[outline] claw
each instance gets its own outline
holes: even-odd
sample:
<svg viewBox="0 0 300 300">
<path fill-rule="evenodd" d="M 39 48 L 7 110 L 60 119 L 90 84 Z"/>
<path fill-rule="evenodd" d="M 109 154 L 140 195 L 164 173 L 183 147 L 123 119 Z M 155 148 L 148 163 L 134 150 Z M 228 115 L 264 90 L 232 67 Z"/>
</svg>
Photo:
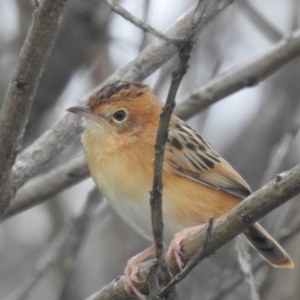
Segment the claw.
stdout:
<svg viewBox="0 0 300 300">
<path fill-rule="evenodd" d="M 176 234 L 175 234 L 174 238 L 171 242 L 170 246 L 167 253 L 167 258 L 169 261 L 174 257 L 179 268 L 182 270 L 184 264 L 181 257 L 183 253 L 181 249 L 181 245 L 182 241 L 204 228 L 207 224 L 202 224 L 196 226 L 184 229 Z"/>
<path fill-rule="evenodd" d="M 155 252 L 155 246 L 151 246 L 151 247 L 142 252 L 128 260 L 127 265 L 124 271 L 125 278 L 124 279 L 124 286 L 125 290 L 129 295 L 132 291 L 139 299 L 144 300 L 146 299 L 145 295 L 139 292 L 134 283 L 137 282 L 139 283 L 138 277 L 139 269 L 141 265 L 143 260 L 148 257 Z"/>
</svg>

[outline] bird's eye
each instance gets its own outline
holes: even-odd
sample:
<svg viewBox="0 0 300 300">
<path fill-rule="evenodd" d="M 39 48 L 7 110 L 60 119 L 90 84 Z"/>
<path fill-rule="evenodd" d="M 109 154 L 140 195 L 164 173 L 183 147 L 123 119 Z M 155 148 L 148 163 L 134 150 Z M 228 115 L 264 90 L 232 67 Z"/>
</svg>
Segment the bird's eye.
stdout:
<svg viewBox="0 0 300 300">
<path fill-rule="evenodd" d="M 119 110 L 117 111 L 113 114 L 113 118 L 116 123 L 122 123 L 126 117 L 126 112 L 123 110 Z"/>
</svg>

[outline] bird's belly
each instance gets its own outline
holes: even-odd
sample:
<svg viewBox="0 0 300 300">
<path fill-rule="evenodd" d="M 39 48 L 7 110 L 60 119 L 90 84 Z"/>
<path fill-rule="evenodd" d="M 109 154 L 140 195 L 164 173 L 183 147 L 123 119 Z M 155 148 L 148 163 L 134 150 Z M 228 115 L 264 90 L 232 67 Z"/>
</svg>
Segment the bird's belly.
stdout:
<svg viewBox="0 0 300 300">
<path fill-rule="evenodd" d="M 149 194 L 144 196 L 139 199 L 134 199 L 126 195 L 120 194 L 113 190 L 108 190 L 104 192 L 106 198 L 119 216 L 138 233 L 147 239 L 152 240 L 151 214 L 150 207 L 149 198 Z"/>
<path fill-rule="evenodd" d="M 137 200 L 123 195 L 121 195 L 112 190 L 104 192 L 106 198 L 119 216 L 138 233 L 145 238 L 149 240 L 153 240 L 153 236 L 151 220 L 150 196 L 147 191 L 144 196 Z M 164 233 L 166 243 L 169 244 L 173 238 L 175 234 L 186 227 L 178 222 L 170 213 L 171 213 L 168 207 L 168 203 L 163 202 Z"/>
</svg>

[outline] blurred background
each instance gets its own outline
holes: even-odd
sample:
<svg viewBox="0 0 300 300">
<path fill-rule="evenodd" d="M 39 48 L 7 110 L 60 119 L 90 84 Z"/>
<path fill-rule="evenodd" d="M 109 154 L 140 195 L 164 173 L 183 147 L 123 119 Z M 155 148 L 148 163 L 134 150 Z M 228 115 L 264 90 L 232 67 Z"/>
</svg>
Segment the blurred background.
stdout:
<svg viewBox="0 0 300 300">
<path fill-rule="evenodd" d="M 291 168 L 299 163 L 299 99 L 300 59 L 296 58 L 258 86 L 240 91 L 215 104 L 191 119 L 189 123 L 211 143 L 216 150 L 238 170 L 255 191 L 279 172 Z M 112 12 L 104 2 L 99 0 L 74 0 L 67 2 L 64 17 L 54 48 L 47 64 L 36 95 L 25 137 L 23 147 L 28 146 L 57 120 L 63 116 L 66 110 L 116 70 L 138 55 L 154 38 Z M 225 299 L 299 299 L 300 291 L 299 279 L 300 267 L 299 205 L 297 197 L 262 219 L 262 224 L 279 240 L 295 262 L 295 270 L 275 269 L 269 266 L 240 238 L 231 242 L 199 265 L 178 287 L 180 299 Z M 243 0 L 230 6 L 202 32 L 194 49 L 190 68 L 181 85 L 177 99 L 178 103 L 192 89 L 203 84 L 214 76 L 268 49 L 279 40 L 299 28 L 300 14 L 300 0 L 253 0 L 248 2 Z M 27 295 L 18 299 L 49 299 L 77 300 L 86 298 L 123 273 L 127 260 L 132 256 L 150 245 L 119 219 L 104 199 L 99 205 L 94 205 L 85 236 L 78 253 L 73 255 L 74 263 L 71 268 L 60 262 L 54 264 L 41 274 L 37 274 L 38 280 Z M 74 217 L 82 211 L 88 194 L 94 185 L 90 178 L 59 194 L 42 204 L 3 222 L 0 228 L 0 298 L 14 300 L 12 295 L 39 268 L 39 262 L 49 248 Z M 23 0 L 0 0 L 0 97 L 2 101 L 32 19 L 35 1 Z M 181 15 L 197 1 L 190 0 L 124 0 L 119 3 L 137 17 L 146 21 L 159 30 L 164 31 Z M 164 102 L 170 83 L 170 72 L 176 65 L 176 57 L 144 81 L 146 82 Z M 79 137 L 45 168 L 43 172 L 68 161 L 82 151 Z M 253 272 L 247 271 L 247 264 L 253 266 Z M 240 248 L 244 257 L 239 260 L 237 252 L 241 255 Z M 253 291 L 253 282 L 257 292 Z"/>
</svg>

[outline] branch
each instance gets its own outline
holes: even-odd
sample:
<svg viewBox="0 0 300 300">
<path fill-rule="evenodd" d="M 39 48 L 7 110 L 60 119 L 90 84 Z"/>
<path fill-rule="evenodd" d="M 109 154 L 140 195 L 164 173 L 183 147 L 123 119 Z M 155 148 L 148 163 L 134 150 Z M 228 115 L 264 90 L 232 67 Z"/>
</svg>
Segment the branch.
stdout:
<svg viewBox="0 0 300 300">
<path fill-rule="evenodd" d="M 93 91 L 85 96 L 84 99 L 88 98 L 90 94 L 101 89 L 105 84 L 119 79 L 133 81 L 141 81 L 155 71 L 167 61 L 176 54 L 177 49 L 173 44 L 160 40 L 156 40 L 147 47 L 146 47 L 144 51 L 134 59 L 118 70 L 107 80 L 100 85 Z M 48 146 L 51 147 L 56 144 L 55 132 L 59 132 L 63 133 L 60 137 L 61 144 L 66 140 L 70 140 L 70 135 L 80 130 L 81 122 L 74 124 L 64 122 L 66 118 L 70 118 L 68 113 L 66 116 L 62 118 L 59 124 L 57 123 L 54 130 L 51 129 L 44 134 L 48 134 L 49 143 Z M 172 26 L 165 34 L 180 38 L 186 36 L 190 28 L 189 21 L 192 17 L 194 10 L 194 6 Z M 206 12 L 206 13 L 203 17 L 201 26 L 201 30 L 214 18 L 234 0 L 210 0 Z M 27 156 L 27 161 L 22 161 L 22 169 L 26 170 L 27 165 L 35 164 L 35 166 L 31 168 L 37 171 L 48 161 L 52 159 L 58 152 L 54 151 L 49 153 L 42 161 L 36 155 Z M 44 144 L 42 142 L 33 152 L 41 154 L 44 150 Z M 15 182 L 19 182 L 18 173 L 14 171 L 13 176 Z M 31 146 L 30 145 L 26 150 L 29 154 L 31 150 Z M 40 138 L 33 144 L 38 145 Z M 13 196 L 16 191 L 15 189 L 13 192 Z"/>
<path fill-rule="evenodd" d="M 278 172 L 280 167 L 290 148 L 299 130 L 300 123 L 297 115 L 292 121 L 288 130 L 284 132 L 281 138 L 277 144 L 274 148 L 272 152 L 261 183 L 265 184 Z M 221 289 L 221 292 L 212 299 L 216 300 L 221 299 L 227 295 L 233 290 L 242 283 L 241 276 L 235 276 L 226 284 L 226 288 Z M 300 225 L 296 225 L 290 230 L 284 230 L 284 234 L 277 234 L 278 242 L 282 243 L 293 236 L 300 231 Z M 263 261 L 258 261 L 260 262 L 253 267 L 253 272 L 258 271 L 263 265 Z"/>
<path fill-rule="evenodd" d="M 242 201 L 232 210 L 214 222 L 214 227 L 213 234 L 210 241 L 206 245 L 199 258 L 200 261 L 214 253 L 222 246 L 241 233 L 248 227 L 276 208 L 283 204 L 295 196 L 300 193 L 300 164 L 294 168 L 279 175 L 272 181 Z M 122 277 L 115 280 L 106 286 L 101 290 L 85 300 L 104 300 L 115 299 L 130 300 L 135 299 L 132 295 L 128 295 L 124 289 L 124 278 Z M 183 242 L 183 262 L 186 263 L 193 257 L 206 239 L 206 230 L 200 231 Z M 141 282 L 135 285 L 142 293 L 146 294 L 149 292 L 146 280 L 151 263 L 142 267 L 139 273 L 139 278 Z M 175 258 L 170 263 L 170 269 L 176 275 L 179 271 Z"/>
<path fill-rule="evenodd" d="M 260 82 L 272 74 L 285 64 L 293 59 L 300 54 L 300 30 L 296 30 L 293 34 L 279 42 L 269 50 L 225 72 L 214 78 L 192 92 L 183 99 L 181 104 L 176 107 L 175 112 L 180 118 L 185 119 L 190 118 L 198 113 L 205 108 L 229 95 L 246 87 L 251 87 L 255 86 Z"/>
<path fill-rule="evenodd" d="M 39 175 L 31 180 L 23 187 L 19 190 L 16 196 L 11 203 L 11 206 L 6 211 L 0 219 L 2 221 L 24 211 L 45 201 L 59 192 L 76 184 L 89 176 L 89 171 L 83 154 L 75 158 L 74 158 L 64 165 L 51 170 L 45 174 Z"/>
<path fill-rule="evenodd" d="M 162 196 L 163 186 L 162 181 L 163 159 L 164 161 L 165 146 L 168 135 L 169 123 L 176 104 L 175 99 L 178 89 L 183 78 L 186 73 L 189 66 L 188 64 L 195 41 L 196 31 L 200 24 L 208 2 L 206 1 L 196 8 L 190 27 L 190 31 L 184 41 L 178 49 L 180 61 L 176 70 L 172 72 L 171 84 L 165 105 L 161 113 L 157 134 L 156 141 L 154 146 L 155 150 L 154 169 L 153 183 L 150 200 L 152 225 L 155 248 L 156 248 L 156 257 L 162 276 L 163 286 L 169 283 L 171 279 L 170 271 L 165 259 L 164 242 L 163 229 Z M 165 293 L 175 287 L 173 284 Z"/>
<path fill-rule="evenodd" d="M 34 97 L 39 83 L 40 78 L 54 42 L 63 13 L 65 0 L 44 0 L 40 6 L 35 11 L 33 15 L 34 19 L 27 37 L 24 43 L 18 63 L 12 79 L 6 92 L 2 108 L 0 114 L 0 164 L 1 168 L 0 177 L 0 189 L 1 193 L 0 204 L 0 216 L 8 206 L 11 196 L 11 168 L 15 161 L 16 155 L 20 148 Z"/>
<path fill-rule="evenodd" d="M 156 140 L 154 147 L 155 148 L 154 171 L 153 185 L 150 194 L 151 195 L 150 200 L 152 225 L 155 248 L 156 248 L 156 258 L 160 269 L 163 275 L 163 284 L 168 283 L 171 279 L 168 266 L 165 259 L 163 229 L 162 196 L 163 187 L 162 180 L 162 174 L 165 145 L 167 140 L 169 124 L 172 113 L 175 107 L 175 98 L 180 84 L 187 71 L 191 51 L 193 47 L 193 43 L 189 40 L 187 40 L 185 46 L 179 49 L 180 62 L 176 70 L 172 72 L 171 84 L 165 105 L 161 113 L 159 125 Z"/>
<path fill-rule="evenodd" d="M 137 18 L 129 12 L 116 3 L 112 3 L 108 0 L 103 0 L 111 7 L 112 11 L 113 11 L 121 16 L 144 31 L 144 32 L 148 32 L 161 39 L 167 42 L 170 42 L 174 44 L 174 45 L 178 45 L 182 43 L 183 39 L 179 39 L 170 37 L 160 32 L 148 24 L 144 22 Z"/>
<path fill-rule="evenodd" d="M 38 139 L 34 142 L 18 156 L 15 164 L 13 167 L 13 176 L 12 180 L 14 189 L 18 190 L 22 185 L 35 175 L 40 168 L 46 165 L 50 158 L 54 157 L 69 145 L 83 130 L 83 120 L 74 115 L 68 114 L 67 116 L 59 120 L 46 132 Z M 74 130 L 69 130 L 70 125 L 76 129 Z"/>
<path fill-rule="evenodd" d="M 78 252 L 89 227 L 89 224 L 99 202 L 99 192 L 97 188 L 94 188 L 89 194 L 84 207 L 79 215 L 73 219 L 71 223 L 58 235 L 51 245 L 47 247 L 47 250 L 37 263 L 33 272 L 25 278 L 23 283 L 15 289 L 13 293 L 4 300 L 20 300 L 25 299 L 28 294 L 34 286 L 52 266 L 59 262 L 69 271 L 72 269 Z"/>
</svg>

